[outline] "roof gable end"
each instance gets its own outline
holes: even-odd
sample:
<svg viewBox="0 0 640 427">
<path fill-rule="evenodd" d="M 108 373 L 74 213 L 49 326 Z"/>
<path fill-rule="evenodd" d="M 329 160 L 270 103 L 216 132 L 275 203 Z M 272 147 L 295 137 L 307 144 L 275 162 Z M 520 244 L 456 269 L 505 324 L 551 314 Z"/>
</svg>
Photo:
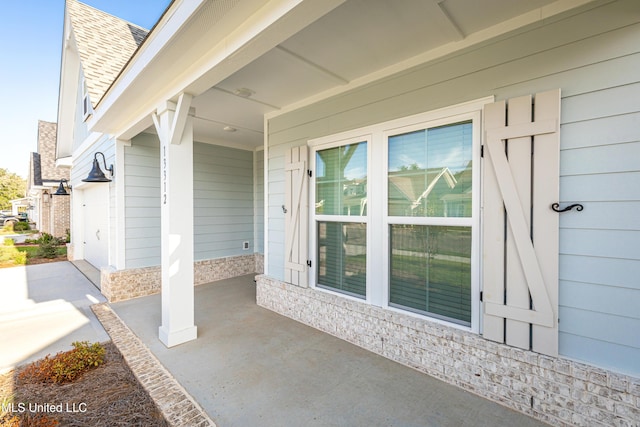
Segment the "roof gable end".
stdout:
<svg viewBox="0 0 640 427">
<path fill-rule="evenodd" d="M 115 79 L 145 38 L 148 32 L 147 30 L 109 14 L 91 7 L 76 0 L 67 0 L 67 9 L 74 34 L 85 80 L 92 107 L 96 106 Z"/>
</svg>

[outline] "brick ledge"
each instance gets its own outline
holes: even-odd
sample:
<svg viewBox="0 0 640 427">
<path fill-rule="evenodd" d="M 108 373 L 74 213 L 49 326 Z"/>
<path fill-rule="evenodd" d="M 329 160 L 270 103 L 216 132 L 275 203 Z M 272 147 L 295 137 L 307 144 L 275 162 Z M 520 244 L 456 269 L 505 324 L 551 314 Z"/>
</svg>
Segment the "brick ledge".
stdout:
<svg viewBox="0 0 640 427">
<path fill-rule="evenodd" d="M 155 402 L 169 424 L 173 426 L 216 427 L 215 423 L 151 352 L 132 332 L 107 303 L 93 305 L 91 308 L 111 338 L 137 379 Z"/>
</svg>

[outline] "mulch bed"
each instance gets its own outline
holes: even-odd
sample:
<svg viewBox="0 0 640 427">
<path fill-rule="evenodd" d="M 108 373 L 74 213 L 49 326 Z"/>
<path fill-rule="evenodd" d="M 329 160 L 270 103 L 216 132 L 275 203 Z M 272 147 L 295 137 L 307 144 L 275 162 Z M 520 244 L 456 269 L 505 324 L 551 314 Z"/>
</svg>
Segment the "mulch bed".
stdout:
<svg viewBox="0 0 640 427">
<path fill-rule="evenodd" d="M 47 263 L 65 261 L 67 260 L 67 255 L 59 255 L 54 258 L 48 258 L 36 257 L 28 258 L 27 261 L 27 265 L 31 265 Z"/>
<path fill-rule="evenodd" d="M 11 425 L 7 422 L 13 415 L 40 416 L 43 411 L 49 418 L 56 419 L 61 426 L 169 426 L 153 401 L 139 383 L 113 343 L 107 341 L 104 345 L 106 351 L 104 364 L 85 373 L 73 382 L 64 384 L 30 383 L 17 379 L 21 369 L 0 375 L 0 400 L 5 406 L 8 401 L 7 397 L 13 394 L 14 412 L 19 410 L 19 403 L 23 403 L 24 413 L 0 414 L 0 426 Z M 49 407 L 35 407 L 49 403 Z M 63 412 L 57 412 L 60 407 Z M 33 413 L 29 409 L 36 409 Z"/>
</svg>

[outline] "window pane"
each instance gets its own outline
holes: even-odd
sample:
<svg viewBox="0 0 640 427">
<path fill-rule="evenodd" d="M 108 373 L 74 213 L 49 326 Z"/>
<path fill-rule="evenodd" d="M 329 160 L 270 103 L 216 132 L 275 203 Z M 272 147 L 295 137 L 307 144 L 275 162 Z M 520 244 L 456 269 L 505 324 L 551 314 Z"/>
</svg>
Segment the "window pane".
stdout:
<svg viewBox="0 0 640 427">
<path fill-rule="evenodd" d="M 471 228 L 467 227 L 401 225 L 390 225 L 390 248 L 391 252 L 390 269 L 390 303 L 414 311 L 428 313 L 436 317 L 454 321 L 466 325 L 471 325 Z"/>
<path fill-rule="evenodd" d="M 318 264 L 317 269 L 318 285 L 330 288 L 364 298 L 366 294 L 366 224 L 358 223 L 324 222 L 318 222 Z"/>
<path fill-rule="evenodd" d="M 388 194 L 388 207 L 390 216 L 442 217 L 471 217 L 472 153 L 472 122 L 465 122 L 392 136 L 388 139 L 389 157 Z"/>
<path fill-rule="evenodd" d="M 367 142 L 349 145 L 323 150 L 316 151 L 316 214 L 362 216 L 366 215 L 367 193 Z"/>
</svg>

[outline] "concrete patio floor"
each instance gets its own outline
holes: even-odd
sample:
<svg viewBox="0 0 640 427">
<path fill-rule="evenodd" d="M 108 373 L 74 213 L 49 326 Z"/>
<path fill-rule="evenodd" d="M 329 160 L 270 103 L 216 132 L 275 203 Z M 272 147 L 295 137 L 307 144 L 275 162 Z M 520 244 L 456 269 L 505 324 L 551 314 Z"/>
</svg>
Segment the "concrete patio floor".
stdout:
<svg viewBox="0 0 640 427">
<path fill-rule="evenodd" d="M 157 339 L 161 316 L 160 294 L 110 305 L 116 313 L 203 408 L 219 427 L 246 426 L 545 426 L 543 423 L 374 354 L 334 337 L 257 306 L 255 302 L 255 284 L 252 275 L 196 286 L 196 323 L 198 330 L 198 340 L 168 349 Z"/>
</svg>

